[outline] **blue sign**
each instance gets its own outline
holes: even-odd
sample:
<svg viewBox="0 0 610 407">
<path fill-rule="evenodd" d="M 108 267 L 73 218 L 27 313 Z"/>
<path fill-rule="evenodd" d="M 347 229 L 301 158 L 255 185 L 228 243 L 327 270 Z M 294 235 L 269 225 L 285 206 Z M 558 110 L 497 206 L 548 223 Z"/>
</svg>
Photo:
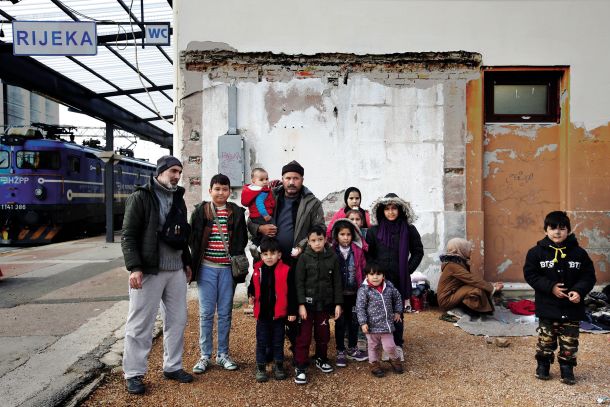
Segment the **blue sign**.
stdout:
<svg viewBox="0 0 610 407">
<path fill-rule="evenodd" d="M 163 45 L 167 46 L 170 45 L 170 23 L 144 23 L 145 33 L 145 39 L 144 43 L 147 45 Z"/>
<path fill-rule="evenodd" d="M 97 39 L 96 26 L 95 22 L 75 22 L 53 21 L 12 21 L 13 33 L 13 53 L 18 56 L 31 55 L 97 55 Z"/>
</svg>

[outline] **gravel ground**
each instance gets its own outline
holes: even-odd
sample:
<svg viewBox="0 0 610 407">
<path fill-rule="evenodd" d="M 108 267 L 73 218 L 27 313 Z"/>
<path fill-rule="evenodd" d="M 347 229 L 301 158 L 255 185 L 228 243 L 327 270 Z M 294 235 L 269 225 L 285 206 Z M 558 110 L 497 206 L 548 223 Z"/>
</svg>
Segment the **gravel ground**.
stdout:
<svg viewBox="0 0 610 407">
<path fill-rule="evenodd" d="M 405 374 L 399 376 L 388 371 L 385 378 L 379 379 L 370 375 L 367 362 L 351 362 L 347 367 L 326 375 L 313 368 L 309 370 L 309 385 L 296 386 L 291 377 L 282 383 L 273 380 L 260 384 L 254 381 L 255 320 L 238 309 L 234 311 L 231 337 L 231 354 L 240 365 L 239 371 L 227 372 L 215 366 L 210 371 L 196 377 L 193 384 L 181 384 L 165 380 L 162 375 L 162 342 L 160 337 L 155 341 L 149 360 L 149 373 L 145 378 L 147 393 L 142 396 L 131 396 L 126 391 L 121 373 L 108 374 L 100 387 L 81 405 L 88 406 L 125 406 L 132 405 L 177 406 L 366 406 L 370 405 L 415 406 L 443 405 L 448 406 L 471 405 L 570 406 L 595 405 L 599 396 L 610 396 L 610 335 L 580 334 L 579 366 L 574 369 L 578 384 L 570 386 L 560 383 L 558 364 L 552 365 L 551 381 L 541 381 L 534 378 L 535 362 L 533 355 L 536 337 L 507 338 L 511 344 L 504 349 L 487 343 L 483 337 L 469 335 L 451 323 L 439 320 L 440 312 L 436 310 L 407 315 L 405 325 Z M 185 335 L 184 365 L 189 371 L 199 357 L 198 342 L 198 310 L 196 301 L 189 301 L 189 319 Z M 334 355 L 334 338 L 328 354 Z"/>
</svg>

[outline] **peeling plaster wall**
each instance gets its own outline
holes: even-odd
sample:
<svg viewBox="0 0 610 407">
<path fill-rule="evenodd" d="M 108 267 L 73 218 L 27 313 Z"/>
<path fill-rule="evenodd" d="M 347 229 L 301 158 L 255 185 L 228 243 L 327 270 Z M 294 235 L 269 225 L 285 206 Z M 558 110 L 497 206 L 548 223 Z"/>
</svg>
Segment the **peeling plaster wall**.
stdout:
<svg viewBox="0 0 610 407">
<path fill-rule="evenodd" d="M 415 223 L 422 236 L 426 254 L 420 270 L 430 275 L 434 286 L 438 278 L 438 255 L 448 237 L 465 236 L 465 182 L 464 178 L 465 102 L 465 79 L 478 75 L 478 69 L 457 69 L 434 72 L 415 66 L 419 70 L 412 73 L 356 72 L 352 69 L 348 75 L 337 79 L 334 69 L 313 67 L 291 73 L 286 69 L 265 70 L 267 76 L 259 78 L 260 67 L 256 69 L 224 65 L 206 69 L 199 75 L 200 83 L 189 82 L 191 114 L 185 115 L 184 134 L 189 134 L 189 127 L 200 127 L 200 139 L 192 142 L 186 135 L 181 157 L 200 157 L 199 164 L 185 168 L 188 208 L 207 196 L 207 183 L 212 174 L 218 173 L 218 137 L 226 133 L 228 126 L 228 85 L 235 84 L 237 88 L 237 131 L 245 137 L 248 166 L 261 165 L 269 171 L 271 178 L 280 178 L 283 164 L 295 159 L 305 167 L 305 183 L 323 202 L 327 220 L 343 203 L 343 191 L 349 186 L 359 186 L 363 196 L 363 207 L 368 208 L 373 200 L 392 191 L 410 201 L 419 218 Z M 231 199 L 238 200 L 240 189 L 236 189 Z M 190 75 L 202 67 L 194 63 Z"/>
</svg>

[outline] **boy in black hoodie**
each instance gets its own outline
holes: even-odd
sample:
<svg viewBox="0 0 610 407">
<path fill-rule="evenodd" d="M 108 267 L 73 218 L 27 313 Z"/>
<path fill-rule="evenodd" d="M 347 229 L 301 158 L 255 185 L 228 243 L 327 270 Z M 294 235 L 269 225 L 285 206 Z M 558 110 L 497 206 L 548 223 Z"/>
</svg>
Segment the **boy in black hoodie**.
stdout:
<svg viewBox="0 0 610 407">
<path fill-rule="evenodd" d="M 559 351 L 557 358 L 559 362 L 562 382 L 570 385 L 575 383 L 573 368 L 576 364 L 576 355 L 578 348 L 579 322 L 585 315 L 584 298 L 592 289 L 596 281 L 593 264 L 586 251 L 578 245 L 577 239 L 571 232 L 570 220 L 564 211 L 554 211 L 547 215 L 544 222 L 545 237 L 528 251 L 524 267 L 524 276 L 527 283 L 535 289 L 536 315 L 539 319 L 538 338 L 536 349 L 537 368 L 536 378 L 548 381 L 550 366 L 554 359 L 554 352 L 559 341 Z"/>
</svg>

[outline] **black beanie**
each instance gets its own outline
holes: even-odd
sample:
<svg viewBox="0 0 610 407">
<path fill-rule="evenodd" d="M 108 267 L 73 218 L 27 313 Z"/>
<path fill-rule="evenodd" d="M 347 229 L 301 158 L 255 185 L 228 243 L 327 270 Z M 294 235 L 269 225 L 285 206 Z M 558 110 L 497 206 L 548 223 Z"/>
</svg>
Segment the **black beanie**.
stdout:
<svg viewBox="0 0 610 407">
<path fill-rule="evenodd" d="M 165 155 L 158 159 L 157 164 L 157 172 L 156 170 L 157 175 L 159 175 L 166 170 L 171 167 L 176 165 L 181 167 L 182 168 L 183 166 L 179 159 L 173 156 L 169 155 Z"/>
<path fill-rule="evenodd" d="M 302 177 L 304 174 L 304 168 L 296 161 L 294 160 L 289 163 L 283 166 L 282 169 L 282 175 L 283 175 L 288 172 L 295 172 L 301 175 Z"/>
</svg>

